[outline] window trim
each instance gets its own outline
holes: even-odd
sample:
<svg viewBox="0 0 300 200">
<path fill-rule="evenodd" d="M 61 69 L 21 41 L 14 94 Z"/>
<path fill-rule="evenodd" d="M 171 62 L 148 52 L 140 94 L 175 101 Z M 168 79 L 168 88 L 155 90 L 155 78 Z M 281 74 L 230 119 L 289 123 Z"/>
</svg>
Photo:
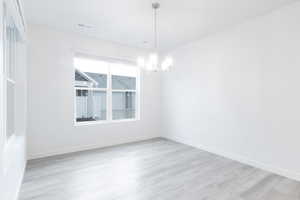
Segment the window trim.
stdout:
<svg viewBox="0 0 300 200">
<path fill-rule="evenodd" d="M 5 149 L 9 149 L 9 148 L 14 142 L 16 138 L 16 98 L 16 64 L 17 66 L 18 52 L 17 50 L 18 46 L 16 37 L 14 42 L 13 47 L 10 46 L 7 35 L 7 28 L 9 19 L 13 20 L 15 28 L 19 31 L 19 27 L 17 26 L 16 19 L 16 14 L 12 8 L 12 4 L 10 2 L 4 1 L 2 5 L 3 14 L 2 15 L 2 27 L 3 51 L 2 53 L 3 57 L 3 69 L 2 73 L 3 89 L 3 95 L 4 115 L 3 120 L 5 145 Z M 8 133 L 7 120 L 8 122 L 7 113 L 8 109 L 7 96 L 8 92 L 7 87 L 9 83 L 13 85 L 14 101 L 13 103 L 14 111 L 13 133 Z M 13 59 L 7 55 L 11 56 L 13 54 Z"/>
<path fill-rule="evenodd" d="M 134 122 L 140 120 L 140 102 L 141 104 L 140 97 L 141 71 L 136 64 L 136 63 L 126 59 L 108 57 L 98 56 L 94 56 L 89 54 L 81 53 L 73 53 L 73 59 L 80 56 L 92 59 L 103 61 L 110 63 L 115 63 L 130 64 L 137 68 L 137 75 L 135 76 L 136 80 L 136 90 L 128 89 L 112 89 L 112 76 L 111 69 L 112 68 L 108 67 L 107 80 L 107 88 L 93 88 L 75 87 L 75 68 L 74 64 L 72 65 L 73 69 L 73 85 L 74 94 L 73 98 L 74 102 L 74 117 L 73 115 L 74 122 L 74 126 L 83 126 L 90 125 L 107 124 L 127 122 Z M 77 111 L 76 104 L 76 92 L 78 89 L 85 90 L 102 91 L 106 91 L 106 110 L 107 108 L 106 116 L 106 120 L 79 122 L 76 121 L 76 115 Z M 136 102 L 135 107 L 135 118 L 112 120 L 112 92 L 136 92 L 135 99 Z"/>
<path fill-rule="evenodd" d="M 19 53 L 23 54 L 23 51 L 19 52 L 19 45 L 23 46 L 26 41 L 25 26 L 22 10 L 23 10 L 19 1 L 20 0 L 9 1 L 11 0 L 5 0 L 1 2 L 0 9 L 2 11 L 0 19 L 1 19 L 1 23 L 0 23 L 2 34 L 1 40 L 4 42 L 1 44 L 2 52 L 2 67 L 0 67 L 0 89 L 3 89 L 0 92 L 1 99 L 0 100 L 0 109 L 4 109 L 0 117 L 1 121 L 0 128 L 3 133 L 4 134 L 0 134 L 0 138 L 3 143 L 3 153 L 2 151 L 3 160 L 5 164 L 2 169 L 4 174 L 5 175 L 9 169 L 9 167 L 13 165 L 11 154 L 15 152 L 15 145 L 20 139 L 16 125 L 17 123 L 16 114 L 17 110 L 16 103 L 16 99 L 18 78 L 17 74 L 19 65 Z M 14 49 L 14 65 L 13 74 L 12 78 L 8 73 L 7 54 L 7 43 L 8 43 L 7 39 L 6 30 L 9 17 L 13 21 L 15 28 L 17 32 L 17 38 L 15 38 Z M 8 137 L 7 130 L 7 84 L 10 83 L 14 85 L 14 93 L 15 97 L 14 104 L 14 131 Z"/>
</svg>

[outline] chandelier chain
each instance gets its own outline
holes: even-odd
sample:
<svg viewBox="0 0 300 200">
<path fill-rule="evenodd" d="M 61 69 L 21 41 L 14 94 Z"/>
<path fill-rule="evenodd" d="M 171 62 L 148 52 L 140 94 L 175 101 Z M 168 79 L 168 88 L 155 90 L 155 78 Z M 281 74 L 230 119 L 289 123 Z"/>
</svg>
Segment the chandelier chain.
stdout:
<svg viewBox="0 0 300 200">
<path fill-rule="evenodd" d="M 154 47 L 156 51 L 158 47 L 158 41 L 157 36 L 158 32 L 157 25 L 157 9 L 160 7 L 156 5 L 153 6 L 154 12 Z"/>
</svg>

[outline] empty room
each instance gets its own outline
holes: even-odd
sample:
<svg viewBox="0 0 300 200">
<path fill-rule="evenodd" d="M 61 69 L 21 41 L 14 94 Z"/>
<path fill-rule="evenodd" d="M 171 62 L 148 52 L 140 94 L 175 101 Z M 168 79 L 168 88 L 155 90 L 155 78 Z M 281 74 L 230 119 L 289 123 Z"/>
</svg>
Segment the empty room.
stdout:
<svg viewBox="0 0 300 200">
<path fill-rule="evenodd" d="M 300 0 L 92 0 L 0 0 L 0 200 L 300 200 Z"/>
</svg>

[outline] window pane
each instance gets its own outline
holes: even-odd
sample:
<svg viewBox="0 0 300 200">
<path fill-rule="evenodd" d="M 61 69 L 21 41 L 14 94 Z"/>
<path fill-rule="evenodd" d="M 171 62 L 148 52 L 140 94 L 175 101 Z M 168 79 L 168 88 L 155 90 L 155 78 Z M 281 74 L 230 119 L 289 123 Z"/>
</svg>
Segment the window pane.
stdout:
<svg viewBox="0 0 300 200">
<path fill-rule="evenodd" d="M 77 70 L 75 70 L 75 87 L 79 87 L 96 88 L 107 88 L 107 76 L 106 74 L 102 74 L 89 72 L 84 72 Z"/>
<path fill-rule="evenodd" d="M 18 38 L 18 31 L 13 21 L 12 17 L 8 17 L 7 15 L 6 20 L 6 31 L 5 29 L 6 35 L 6 45 L 5 49 L 7 72 L 7 76 L 12 80 L 16 79 L 15 78 L 15 69 L 16 63 L 17 51 L 16 47 Z"/>
<path fill-rule="evenodd" d="M 15 115 L 15 86 L 13 82 L 7 81 L 7 113 L 6 126 L 7 138 L 8 138 L 14 134 L 15 130 L 14 131 Z"/>
<path fill-rule="evenodd" d="M 104 91 L 95 91 L 89 90 L 80 89 L 76 90 L 76 121 L 78 122 L 93 121 L 106 120 L 106 92 Z"/>
<path fill-rule="evenodd" d="M 135 90 L 136 88 L 136 79 L 135 77 L 131 77 L 123 76 L 112 75 L 112 89 L 124 89 Z"/>
<path fill-rule="evenodd" d="M 124 119 L 128 119 L 135 118 L 136 98 L 136 93 L 134 92 L 113 92 L 112 95 L 112 116 L 113 120 Z"/>
</svg>

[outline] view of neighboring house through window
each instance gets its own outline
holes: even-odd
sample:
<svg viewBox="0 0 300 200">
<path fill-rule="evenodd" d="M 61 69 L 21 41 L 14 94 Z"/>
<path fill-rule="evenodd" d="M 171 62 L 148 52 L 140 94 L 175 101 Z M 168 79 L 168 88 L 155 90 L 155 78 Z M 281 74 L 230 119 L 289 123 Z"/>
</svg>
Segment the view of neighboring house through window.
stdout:
<svg viewBox="0 0 300 200">
<path fill-rule="evenodd" d="M 124 71 L 124 66 L 119 64 L 111 64 L 111 71 L 112 99 L 112 119 L 114 120 L 125 119 L 135 118 L 136 110 L 135 111 L 136 105 L 136 77 L 134 76 L 129 76 L 131 75 L 135 75 L 134 71 L 130 73 L 129 69 L 125 69 Z"/>
<path fill-rule="evenodd" d="M 75 99 L 76 122 L 103 121 L 133 119 L 137 118 L 136 111 L 137 113 L 137 77 L 139 73 L 138 68 L 124 63 L 87 58 L 78 56 L 74 59 L 75 71 L 75 85 L 76 101 Z"/>
</svg>

